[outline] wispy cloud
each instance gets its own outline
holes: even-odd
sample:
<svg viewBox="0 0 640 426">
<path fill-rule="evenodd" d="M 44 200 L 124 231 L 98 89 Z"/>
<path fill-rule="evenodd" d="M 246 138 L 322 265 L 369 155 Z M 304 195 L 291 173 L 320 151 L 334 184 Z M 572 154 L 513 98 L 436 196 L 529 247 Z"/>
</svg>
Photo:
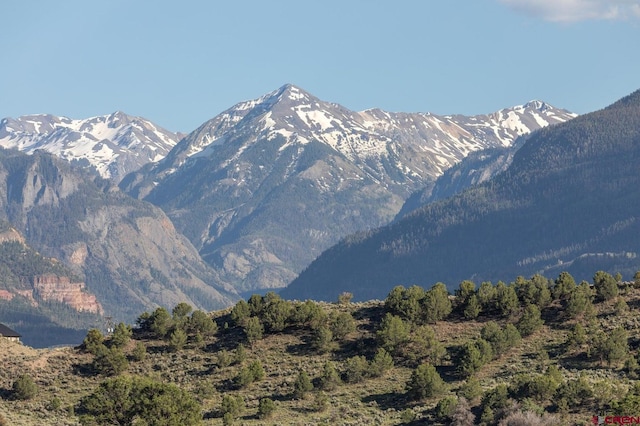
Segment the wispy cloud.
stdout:
<svg viewBox="0 0 640 426">
<path fill-rule="evenodd" d="M 640 0 L 499 0 L 500 2 L 517 11 L 553 22 L 571 22 L 589 20 L 620 20 L 636 18 L 640 18 Z"/>
</svg>

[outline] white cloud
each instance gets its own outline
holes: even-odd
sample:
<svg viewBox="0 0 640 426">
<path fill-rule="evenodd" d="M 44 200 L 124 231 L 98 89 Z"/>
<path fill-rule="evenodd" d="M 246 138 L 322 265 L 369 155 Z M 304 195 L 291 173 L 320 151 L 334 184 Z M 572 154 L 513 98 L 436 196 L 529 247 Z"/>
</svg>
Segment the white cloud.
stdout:
<svg viewBox="0 0 640 426">
<path fill-rule="evenodd" d="M 571 22 L 587 20 L 606 20 L 640 18 L 640 0 L 498 0 L 502 3 L 520 12 L 554 22 Z"/>
</svg>

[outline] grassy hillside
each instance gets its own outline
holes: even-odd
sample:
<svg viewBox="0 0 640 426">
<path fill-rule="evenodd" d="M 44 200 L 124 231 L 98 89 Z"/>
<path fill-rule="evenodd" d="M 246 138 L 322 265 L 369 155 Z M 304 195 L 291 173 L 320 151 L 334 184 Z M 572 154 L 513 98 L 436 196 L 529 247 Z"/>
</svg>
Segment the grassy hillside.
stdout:
<svg viewBox="0 0 640 426">
<path fill-rule="evenodd" d="M 102 343 L 100 333 L 89 333 L 84 347 L 37 350 L 1 340 L 0 360 L 4 367 L 0 372 L 0 424 L 48 425 L 113 424 L 98 421 L 87 396 L 98 395 L 106 383 L 143 383 L 147 390 L 171 386 L 176 406 L 183 402 L 199 413 L 191 424 L 338 424 L 343 425 L 452 424 L 496 424 L 517 424 L 566 424 L 590 424 L 594 415 L 636 415 L 640 400 L 638 356 L 640 321 L 640 291 L 635 282 L 622 282 L 607 274 L 597 273 L 592 284 L 575 284 L 567 273 L 552 281 L 540 276 L 520 277 L 508 285 L 462 283 L 455 296 L 446 294 L 440 284 L 427 291 L 418 287 L 393 289 L 386 300 L 352 304 L 347 294 L 337 303 L 287 302 L 272 293 L 240 302 L 232 308 L 208 314 L 192 312 L 186 304 L 177 305 L 172 314 L 161 308 L 141 315 L 130 339 L 128 328 L 122 325 Z M 34 380 L 38 392 L 29 399 L 16 399 L 15 382 L 23 374 Z"/>
</svg>

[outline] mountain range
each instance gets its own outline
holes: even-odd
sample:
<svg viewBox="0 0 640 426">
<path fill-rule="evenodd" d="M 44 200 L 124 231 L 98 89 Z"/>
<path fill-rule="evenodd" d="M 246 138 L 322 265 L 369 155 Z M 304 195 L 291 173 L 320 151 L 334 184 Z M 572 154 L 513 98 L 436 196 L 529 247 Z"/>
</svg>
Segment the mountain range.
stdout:
<svg viewBox="0 0 640 426">
<path fill-rule="evenodd" d="M 566 270 L 579 280 L 591 281 L 594 270 L 618 272 L 630 279 L 639 268 L 640 194 L 640 90 L 606 108 L 533 133 L 515 153 L 505 170 L 491 178 L 452 197 L 433 202 L 407 214 L 389 226 L 353 235 L 326 251 L 305 269 L 281 294 L 287 298 L 333 300 L 341 292 L 350 291 L 359 299 L 382 298 L 396 285 L 419 285 L 428 287 L 443 281 L 451 291 L 463 280 L 470 279 L 477 282 L 513 279 L 517 275 L 542 274 L 553 277 Z"/>
<path fill-rule="evenodd" d="M 164 160 L 147 165 L 123 179 L 120 185 L 127 193 L 160 206 L 225 281 L 241 291 L 284 287 L 316 256 L 346 235 L 386 224 L 399 212 L 405 200 L 412 192 L 432 185 L 438 176 L 472 152 L 491 148 L 511 146 L 518 137 L 545 126 L 566 121 L 576 115 L 539 101 L 478 116 L 441 116 L 428 113 L 391 113 L 377 109 L 355 112 L 336 104 L 323 101 L 292 85 L 287 85 L 260 98 L 238 104 L 209 121 L 180 141 Z"/>
<path fill-rule="evenodd" d="M 14 148 L 27 153 L 32 153 L 38 149 L 50 152 L 64 159 L 96 170 L 101 176 L 118 182 L 125 175 L 138 169 L 149 162 L 156 162 L 164 158 L 183 135 L 168 131 L 143 118 L 130 116 L 121 112 L 80 120 L 46 114 L 24 116 L 16 118 L 5 118 L 0 121 L 0 146 L 6 148 Z"/>
<path fill-rule="evenodd" d="M 142 310 L 155 306 L 171 306 L 183 301 L 205 309 L 215 309 L 227 306 L 238 299 L 235 290 L 219 279 L 217 273 L 203 261 L 191 243 L 177 231 L 162 210 L 148 203 L 136 200 L 121 192 L 115 184 L 43 151 L 36 151 L 31 156 L 14 150 L 0 150 L 0 219 L 8 224 L 5 228 L 14 230 L 11 240 L 19 240 L 45 258 L 65 265 L 64 271 L 46 275 L 46 282 L 41 281 L 43 273 L 10 270 L 0 288 L 5 297 L 0 297 L 35 314 L 47 316 L 55 324 L 69 326 L 49 314 L 37 310 L 42 301 L 35 296 L 42 293 L 40 284 L 53 286 L 52 292 L 67 293 L 71 287 L 76 288 L 77 300 L 56 300 L 77 312 L 93 312 L 132 322 Z M 2 261 L 18 265 L 10 256 L 21 256 L 21 250 L 5 252 Z M 34 269 L 48 271 L 45 263 Z"/>
<path fill-rule="evenodd" d="M 40 256 L 41 270 L 50 260 L 68 268 L 53 277 L 12 271 L 22 279 L 9 281 L 0 289 L 1 307 L 27 310 L 32 317 L 39 315 L 59 327 L 85 326 L 104 315 L 131 322 L 134 314 L 158 305 L 170 307 L 183 300 L 198 308 L 213 309 L 233 304 L 239 293 L 286 287 L 315 258 L 346 235 L 378 228 L 436 198 L 485 180 L 507 166 L 524 140 L 541 128 L 573 119 L 576 115 L 537 101 L 479 116 L 443 116 L 427 113 L 393 113 L 375 109 L 358 112 L 319 99 L 293 85 L 286 85 L 255 100 L 239 103 L 186 135 L 173 134 L 148 121 L 121 113 L 81 120 L 42 115 L 5 119 L 0 122 L 0 145 L 20 150 L 0 150 L 0 218 L 22 238 L 21 242 Z M 50 301 L 41 298 L 41 285 L 72 297 Z M 55 312 L 75 312 L 83 317 L 66 324 Z M 452 182 L 446 183 L 447 170 L 455 170 Z M 6 256 L 22 253 L 16 248 Z"/>
</svg>

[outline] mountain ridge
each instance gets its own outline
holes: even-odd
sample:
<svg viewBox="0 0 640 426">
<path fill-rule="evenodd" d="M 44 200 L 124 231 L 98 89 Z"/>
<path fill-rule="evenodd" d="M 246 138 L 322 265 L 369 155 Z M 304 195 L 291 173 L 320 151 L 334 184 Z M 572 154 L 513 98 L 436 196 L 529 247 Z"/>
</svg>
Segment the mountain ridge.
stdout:
<svg viewBox="0 0 640 426">
<path fill-rule="evenodd" d="M 284 297 L 332 299 L 341 291 L 351 291 L 359 298 L 381 298 L 396 284 L 431 286 L 437 281 L 443 281 L 452 288 L 465 278 L 483 281 L 499 280 L 514 274 L 553 273 L 561 268 L 581 279 L 588 279 L 583 273 L 599 269 L 633 274 L 640 247 L 632 240 L 640 224 L 634 206 L 640 205 L 637 160 L 640 156 L 640 90 L 603 109 L 533 133 L 515 154 L 509 167 L 486 182 L 452 197 L 417 209 L 392 225 L 348 237 L 321 255 L 281 293 Z"/>
<path fill-rule="evenodd" d="M 94 169 L 104 178 L 112 179 L 117 182 L 127 174 L 139 168 L 148 162 L 156 162 L 163 158 L 182 136 L 164 129 L 143 118 L 130 116 L 120 111 L 111 114 L 83 119 L 73 119 L 46 114 L 27 115 L 16 118 L 5 118 L 0 121 L 0 146 L 7 148 L 14 148 L 27 153 L 32 153 L 39 148 L 70 161 Z"/>
</svg>

